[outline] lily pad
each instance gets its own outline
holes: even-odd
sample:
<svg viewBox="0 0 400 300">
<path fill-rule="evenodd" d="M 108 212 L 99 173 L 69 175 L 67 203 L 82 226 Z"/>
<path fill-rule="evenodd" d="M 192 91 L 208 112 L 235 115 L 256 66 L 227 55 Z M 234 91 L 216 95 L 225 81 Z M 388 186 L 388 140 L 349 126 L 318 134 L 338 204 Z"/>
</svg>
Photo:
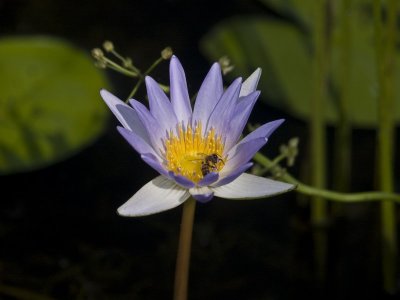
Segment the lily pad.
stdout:
<svg viewBox="0 0 400 300">
<path fill-rule="evenodd" d="M 107 80 L 102 72 L 94 67 L 92 60 L 85 52 L 60 39 L 41 36 L 37 37 L 10 37 L 0 39 L 0 174 L 4 174 L 25 171 L 45 166 L 68 157 L 90 143 L 103 131 L 108 114 L 99 97 L 99 88 L 108 86 Z"/>
</svg>

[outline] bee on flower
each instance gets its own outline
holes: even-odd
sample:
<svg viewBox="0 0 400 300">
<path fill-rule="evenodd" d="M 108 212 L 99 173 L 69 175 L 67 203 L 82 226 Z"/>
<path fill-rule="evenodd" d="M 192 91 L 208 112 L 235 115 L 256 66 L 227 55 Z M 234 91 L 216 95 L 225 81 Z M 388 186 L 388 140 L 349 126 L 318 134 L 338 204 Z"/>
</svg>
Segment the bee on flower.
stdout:
<svg viewBox="0 0 400 300">
<path fill-rule="evenodd" d="M 172 56 L 170 63 L 170 100 L 153 78 L 147 76 L 145 80 L 149 101 L 149 109 L 137 100 L 131 99 L 129 106 L 106 90 L 101 90 L 101 96 L 122 125 L 118 130 L 139 154 L 144 161 L 161 174 L 146 184 L 118 209 L 119 214 L 125 216 L 143 216 L 171 209 L 183 203 L 191 196 L 199 202 L 209 202 L 214 196 L 230 199 L 242 199 L 261 198 L 285 192 L 292 189 L 293 185 L 245 173 L 252 166 L 251 159 L 260 148 L 265 145 L 270 135 L 284 120 L 277 120 L 264 124 L 242 139 L 240 137 L 260 92 L 256 88 L 262 71 L 258 69 L 242 83 L 242 79 L 238 78 L 224 91 L 220 65 L 216 63 L 212 65 L 198 92 L 193 108 L 191 107 L 184 70 L 176 56 Z"/>
</svg>

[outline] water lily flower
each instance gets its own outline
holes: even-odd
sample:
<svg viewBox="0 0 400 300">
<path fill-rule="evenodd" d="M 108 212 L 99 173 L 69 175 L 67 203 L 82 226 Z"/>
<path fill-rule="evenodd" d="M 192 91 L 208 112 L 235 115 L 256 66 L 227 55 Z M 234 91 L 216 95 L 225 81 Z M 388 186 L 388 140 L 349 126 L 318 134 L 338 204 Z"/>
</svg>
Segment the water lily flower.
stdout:
<svg viewBox="0 0 400 300">
<path fill-rule="evenodd" d="M 193 109 L 190 102 L 184 70 L 177 57 L 173 56 L 170 62 L 170 100 L 157 83 L 149 75 L 145 79 L 149 102 L 149 108 L 134 99 L 129 100 L 131 107 L 106 90 L 101 90 L 101 96 L 122 125 L 118 129 L 121 134 L 141 156 L 144 161 L 161 175 L 146 184 L 118 209 L 118 213 L 123 216 L 143 216 L 171 209 L 183 203 L 192 195 L 198 202 L 207 202 L 215 196 L 228 199 L 242 199 L 261 198 L 285 192 L 293 188 L 293 185 L 245 173 L 252 165 L 250 161 L 254 155 L 267 141 L 269 136 L 284 120 L 277 120 L 264 124 L 242 139 L 240 137 L 260 92 L 255 90 L 262 71 L 258 68 L 244 83 L 239 77 L 224 91 L 220 65 L 216 63 L 212 65 L 198 92 Z"/>
</svg>

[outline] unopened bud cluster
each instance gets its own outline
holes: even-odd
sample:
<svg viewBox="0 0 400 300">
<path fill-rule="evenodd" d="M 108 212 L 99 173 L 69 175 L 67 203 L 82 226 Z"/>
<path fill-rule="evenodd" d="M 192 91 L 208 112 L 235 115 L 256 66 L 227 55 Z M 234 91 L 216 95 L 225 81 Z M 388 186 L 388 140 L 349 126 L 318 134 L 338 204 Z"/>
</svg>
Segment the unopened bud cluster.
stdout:
<svg viewBox="0 0 400 300">
<path fill-rule="evenodd" d="M 277 157 L 273 159 L 267 167 L 263 167 L 256 164 L 252 169 L 252 173 L 258 175 L 262 175 L 266 173 L 270 173 L 274 178 L 279 178 L 283 176 L 286 172 L 286 168 L 281 166 L 280 163 L 286 159 L 286 165 L 289 167 L 293 166 L 296 158 L 298 154 L 298 150 L 299 138 L 297 137 L 289 139 L 288 143 L 280 146 L 280 153 Z M 254 127 L 250 127 L 251 129 L 255 129 Z"/>
<path fill-rule="evenodd" d="M 96 61 L 95 65 L 100 68 L 109 68 L 131 77 L 140 77 L 141 75 L 139 70 L 133 64 L 131 59 L 124 57 L 116 52 L 113 42 L 106 40 L 103 44 L 103 49 L 97 48 L 92 49 L 92 55 Z M 112 58 L 106 56 L 111 54 Z"/>
<path fill-rule="evenodd" d="M 173 54 L 171 47 L 167 47 L 162 50 L 159 57 L 145 72 L 141 72 L 139 68 L 136 67 L 130 57 L 125 57 L 117 52 L 113 42 L 108 40 L 107 40 L 102 43 L 102 48 L 95 48 L 91 51 L 92 55 L 95 60 L 95 66 L 104 69 L 108 68 L 127 76 L 137 78 L 137 81 L 133 89 L 127 98 L 127 100 L 133 97 L 138 90 L 140 86 L 144 81 L 145 76 L 149 75 L 158 64 L 165 60 L 169 60 Z M 160 86 L 163 90 L 167 92 L 169 91 L 169 87 L 164 85 L 160 84 Z"/>
<path fill-rule="evenodd" d="M 129 57 L 125 57 L 119 54 L 116 50 L 113 42 L 108 40 L 103 42 L 102 49 L 98 48 L 94 48 L 92 51 L 92 55 L 96 61 L 95 65 L 100 68 L 109 68 L 128 76 L 133 77 L 143 78 L 148 72 L 142 74 L 140 70 L 133 63 L 132 59 Z M 173 54 L 171 47 L 167 47 L 161 51 L 161 60 L 167 60 L 171 58 Z M 154 66 L 158 64 L 158 60 L 152 65 L 151 70 L 152 70 Z M 111 59 L 109 56 L 106 55 L 111 55 Z"/>
<path fill-rule="evenodd" d="M 298 150 L 299 138 L 297 137 L 295 137 L 290 139 L 287 145 L 281 145 L 280 148 L 280 152 L 286 157 L 288 166 L 293 166 L 296 158 L 298 154 Z"/>
<path fill-rule="evenodd" d="M 232 71 L 234 68 L 233 64 L 232 66 L 230 59 L 228 58 L 230 57 L 224 56 L 219 59 L 219 64 L 220 64 L 223 75 L 225 75 Z"/>
</svg>

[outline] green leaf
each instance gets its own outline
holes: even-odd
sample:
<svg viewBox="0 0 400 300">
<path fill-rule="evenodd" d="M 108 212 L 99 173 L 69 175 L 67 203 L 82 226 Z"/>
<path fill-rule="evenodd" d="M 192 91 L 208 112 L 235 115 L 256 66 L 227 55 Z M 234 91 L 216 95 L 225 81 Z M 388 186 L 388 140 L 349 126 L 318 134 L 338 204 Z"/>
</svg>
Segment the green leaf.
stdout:
<svg viewBox="0 0 400 300">
<path fill-rule="evenodd" d="M 0 40 L 0 174 L 4 174 L 29 170 L 47 165 L 68 157 L 93 141 L 103 131 L 107 116 L 107 112 L 99 96 L 99 88 L 109 86 L 103 74 L 95 68 L 91 59 L 85 52 L 74 47 L 68 43 L 59 39 L 41 36 L 39 37 L 8 37 Z"/>
</svg>

